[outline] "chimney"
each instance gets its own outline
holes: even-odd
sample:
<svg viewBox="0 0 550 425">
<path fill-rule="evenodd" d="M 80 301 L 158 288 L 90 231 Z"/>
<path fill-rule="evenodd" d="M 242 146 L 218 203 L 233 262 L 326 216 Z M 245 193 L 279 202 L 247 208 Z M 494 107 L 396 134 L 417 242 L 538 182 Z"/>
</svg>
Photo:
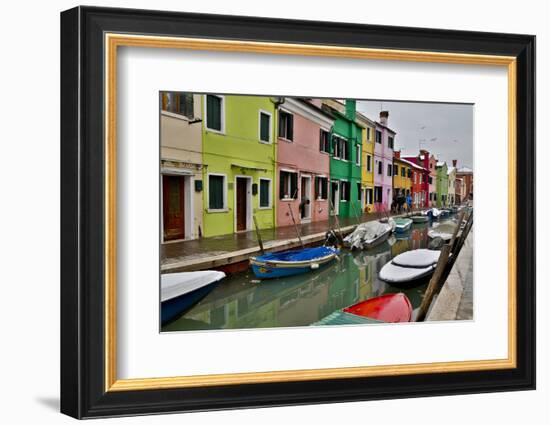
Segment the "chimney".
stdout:
<svg viewBox="0 0 550 425">
<path fill-rule="evenodd" d="M 455 167 L 456 169 L 457 165 L 457 160 L 455 159 L 452 160 L 453 167 Z"/>
<path fill-rule="evenodd" d="M 380 123 L 385 126 L 387 126 L 388 125 L 389 111 L 381 111 L 380 114 Z"/>
<path fill-rule="evenodd" d="M 356 118 L 356 101 L 354 100 L 346 99 L 345 104 L 345 117 L 351 120 L 355 120 Z"/>
<path fill-rule="evenodd" d="M 394 151 L 394 157 L 398 159 L 400 159 L 400 152 L 402 151 L 398 150 L 400 151 Z"/>
</svg>

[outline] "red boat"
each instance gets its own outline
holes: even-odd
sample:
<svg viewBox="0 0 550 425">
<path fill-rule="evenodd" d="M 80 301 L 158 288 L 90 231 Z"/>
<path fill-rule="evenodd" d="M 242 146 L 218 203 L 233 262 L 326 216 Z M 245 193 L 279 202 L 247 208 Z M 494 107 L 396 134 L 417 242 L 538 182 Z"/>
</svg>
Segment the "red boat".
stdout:
<svg viewBox="0 0 550 425">
<path fill-rule="evenodd" d="M 387 294 L 369 299 L 343 309 L 344 312 L 353 314 L 359 316 L 365 317 L 388 323 L 407 322 L 411 321 L 412 315 L 412 307 L 410 302 L 406 295 L 401 292 L 396 294 Z"/>
</svg>

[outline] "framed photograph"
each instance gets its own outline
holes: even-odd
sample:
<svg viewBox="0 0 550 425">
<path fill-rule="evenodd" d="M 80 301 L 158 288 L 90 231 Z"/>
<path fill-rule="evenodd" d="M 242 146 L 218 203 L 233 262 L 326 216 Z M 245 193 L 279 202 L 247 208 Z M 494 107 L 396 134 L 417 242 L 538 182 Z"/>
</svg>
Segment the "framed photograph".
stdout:
<svg viewBox="0 0 550 425">
<path fill-rule="evenodd" d="M 120 9 L 78 7 L 61 13 L 61 221 L 61 412 L 79 418 L 535 389 L 535 36 Z"/>
</svg>

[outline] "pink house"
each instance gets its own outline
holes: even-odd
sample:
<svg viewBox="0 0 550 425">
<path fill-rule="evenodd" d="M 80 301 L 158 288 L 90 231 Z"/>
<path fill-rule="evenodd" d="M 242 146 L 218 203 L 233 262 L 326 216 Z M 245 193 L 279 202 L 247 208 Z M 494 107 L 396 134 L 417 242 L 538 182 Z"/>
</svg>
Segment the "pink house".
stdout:
<svg viewBox="0 0 550 425">
<path fill-rule="evenodd" d="M 297 223 L 304 223 L 315 221 L 328 220 L 329 214 L 330 144 L 330 133 L 334 122 L 333 118 L 321 109 L 321 100 L 291 98 L 285 98 L 278 108 L 277 170 L 277 187 L 276 222 L 277 226 L 293 225 L 292 214 Z"/>
<path fill-rule="evenodd" d="M 380 111 L 380 121 L 376 122 L 374 152 L 374 194 L 375 210 L 380 211 L 390 211 L 392 200 L 393 170 L 394 141 L 396 133 L 388 127 L 389 111 Z"/>
</svg>

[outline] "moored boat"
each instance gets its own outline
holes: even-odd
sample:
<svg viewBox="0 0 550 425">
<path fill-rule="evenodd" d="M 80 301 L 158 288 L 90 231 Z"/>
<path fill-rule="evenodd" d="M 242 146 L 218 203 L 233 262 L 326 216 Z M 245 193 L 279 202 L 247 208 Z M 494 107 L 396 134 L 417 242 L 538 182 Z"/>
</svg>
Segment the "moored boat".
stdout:
<svg viewBox="0 0 550 425">
<path fill-rule="evenodd" d="M 305 273 L 316 269 L 333 261 L 336 257 L 339 251 L 332 247 L 320 246 L 322 247 L 309 248 L 264 254 L 260 256 L 250 258 L 250 264 L 254 273 L 258 278 L 265 279 L 283 277 Z"/>
<path fill-rule="evenodd" d="M 409 218 L 396 218 L 394 219 L 395 223 L 395 232 L 398 233 L 402 233 L 407 231 L 410 230 L 411 226 L 412 226 L 413 220 Z"/>
<path fill-rule="evenodd" d="M 388 223 L 382 223 L 378 221 L 374 221 L 363 223 L 357 226 L 354 231 L 344 238 L 344 244 L 352 249 L 371 249 L 381 244 L 387 240 L 389 236 L 395 228 L 395 222 L 391 217 Z"/>
<path fill-rule="evenodd" d="M 397 293 L 395 294 L 387 294 L 373 298 L 368 299 L 351 306 L 343 309 L 343 312 L 352 314 L 388 323 L 409 322 L 412 316 L 412 307 L 410 302 L 404 293 Z"/>
<path fill-rule="evenodd" d="M 336 311 L 316 322 L 312 324 L 313 326 L 326 325 L 350 325 L 367 324 L 388 323 L 407 322 L 411 321 L 412 315 L 412 305 L 404 293 L 397 293 L 395 294 L 387 294 L 380 296 L 371 298 L 341 310 Z"/>
<path fill-rule="evenodd" d="M 411 218 L 413 222 L 413 223 L 417 224 L 418 223 L 424 223 L 429 222 L 430 219 L 428 215 L 413 215 Z"/>
<path fill-rule="evenodd" d="M 379 273 L 379 279 L 386 282 L 395 287 L 412 287 L 417 286 L 425 282 L 433 273 L 440 255 L 440 251 L 424 249 L 418 249 L 416 250 L 408 251 L 397 256 L 383 266 Z"/>
<path fill-rule="evenodd" d="M 193 272 L 188 272 L 161 274 L 161 323 L 164 325 L 179 317 L 212 291 L 218 282 L 225 277 L 225 273 L 218 271 L 197 271 Z"/>
</svg>

